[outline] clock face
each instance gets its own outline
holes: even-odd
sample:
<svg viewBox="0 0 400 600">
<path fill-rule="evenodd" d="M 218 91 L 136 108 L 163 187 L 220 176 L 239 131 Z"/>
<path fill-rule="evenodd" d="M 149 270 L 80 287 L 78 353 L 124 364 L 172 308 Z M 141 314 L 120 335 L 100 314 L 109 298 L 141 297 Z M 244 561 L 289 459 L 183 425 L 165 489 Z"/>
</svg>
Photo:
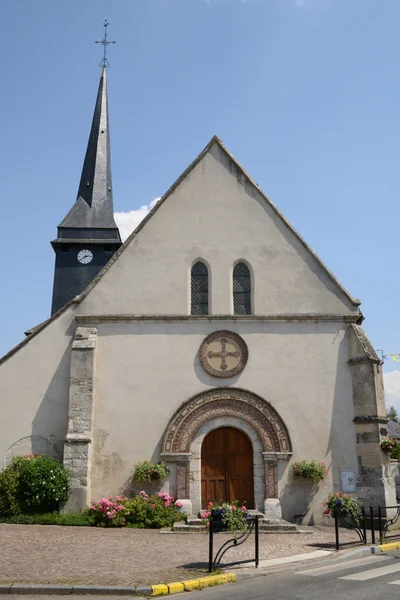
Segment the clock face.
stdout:
<svg viewBox="0 0 400 600">
<path fill-rule="evenodd" d="M 77 256 L 78 260 L 81 264 L 87 264 L 91 262 L 93 258 L 93 254 L 90 250 L 86 249 L 84 249 L 79 252 Z"/>
</svg>

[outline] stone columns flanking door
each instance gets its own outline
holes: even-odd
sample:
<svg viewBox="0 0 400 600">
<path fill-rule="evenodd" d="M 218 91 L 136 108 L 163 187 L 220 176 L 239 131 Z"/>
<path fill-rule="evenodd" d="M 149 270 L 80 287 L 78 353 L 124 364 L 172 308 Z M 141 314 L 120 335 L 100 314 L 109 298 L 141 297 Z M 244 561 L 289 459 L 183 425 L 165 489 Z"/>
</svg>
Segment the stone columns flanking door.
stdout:
<svg viewBox="0 0 400 600">
<path fill-rule="evenodd" d="M 190 499 L 190 463 L 191 453 L 162 453 L 161 458 L 164 462 L 169 463 L 170 469 L 173 464 L 175 468 L 176 501 L 182 503 L 181 512 L 188 515 L 192 515 L 192 503 Z M 175 473 L 171 473 L 172 478 Z"/>
<path fill-rule="evenodd" d="M 71 494 L 69 499 L 61 511 L 65 513 L 80 511 L 87 507 L 91 500 L 91 461 L 93 434 L 93 420 L 94 414 L 96 354 L 97 328 L 78 327 L 75 333 L 71 353 L 68 425 L 68 429 L 64 445 L 64 465 L 69 470 L 71 477 Z"/>
<path fill-rule="evenodd" d="M 161 456 L 164 461 L 173 463 L 176 481 L 176 496 L 183 505 L 183 512 L 189 514 L 201 511 L 201 444 L 208 432 L 220 427 L 234 427 L 243 431 L 249 438 L 252 443 L 254 460 L 254 498 L 256 508 L 263 512 L 267 506 L 272 518 L 281 509 L 277 497 L 277 471 L 276 467 L 278 459 L 288 458 L 292 453 L 291 442 L 285 425 L 271 405 L 255 394 L 247 391 L 234 388 L 218 388 L 199 394 L 182 405 L 171 419 L 164 433 Z M 272 503 L 265 504 L 266 499 L 271 496 L 271 481 L 273 488 L 272 500 L 276 500 L 279 506 L 275 505 L 272 512 Z M 175 477 L 171 471 L 171 478 Z"/>
<path fill-rule="evenodd" d="M 264 512 L 264 516 L 266 520 L 274 521 L 282 519 L 282 512 L 278 489 L 278 460 L 289 460 L 292 455 L 292 452 L 262 452 L 263 458 L 265 477 L 265 489 Z"/>
</svg>

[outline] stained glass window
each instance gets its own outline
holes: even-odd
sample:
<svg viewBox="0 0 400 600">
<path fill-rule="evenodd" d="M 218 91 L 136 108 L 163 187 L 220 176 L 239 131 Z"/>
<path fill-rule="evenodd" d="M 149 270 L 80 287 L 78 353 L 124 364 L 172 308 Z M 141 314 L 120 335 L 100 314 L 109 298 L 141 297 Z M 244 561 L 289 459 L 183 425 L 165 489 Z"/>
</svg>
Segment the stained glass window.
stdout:
<svg viewBox="0 0 400 600">
<path fill-rule="evenodd" d="M 206 265 L 202 262 L 198 262 L 193 265 L 191 272 L 191 315 L 208 315 L 208 270 Z"/>
<path fill-rule="evenodd" d="M 251 315 L 251 280 L 249 268 L 243 263 L 239 263 L 234 267 L 233 276 L 233 289 L 234 311 L 235 315 Z"/>
</svg>

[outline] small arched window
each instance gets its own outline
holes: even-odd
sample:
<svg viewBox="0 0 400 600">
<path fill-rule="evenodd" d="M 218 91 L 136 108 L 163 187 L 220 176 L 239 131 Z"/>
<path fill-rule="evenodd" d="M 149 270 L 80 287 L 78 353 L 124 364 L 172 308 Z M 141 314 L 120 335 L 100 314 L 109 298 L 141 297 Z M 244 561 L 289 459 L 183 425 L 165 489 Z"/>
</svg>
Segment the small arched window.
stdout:
<svg viewBox="0 0 400 600">
<path fill-rule="evenodd" d="M 250 271 L 246 264 L 242 263 L 238 263 L 234 268 L 233 273 L 233 290 L 234 312 L 235 315 L 251 315 L 251 280 Z"/>
<path fill-rule="evenodd" d="M 191 273 L 191 315 L 207 315 L 209 310 L 208 305 L 208 269 L 206 265 L 199 261 L 192 266 Z"/>
</svg>

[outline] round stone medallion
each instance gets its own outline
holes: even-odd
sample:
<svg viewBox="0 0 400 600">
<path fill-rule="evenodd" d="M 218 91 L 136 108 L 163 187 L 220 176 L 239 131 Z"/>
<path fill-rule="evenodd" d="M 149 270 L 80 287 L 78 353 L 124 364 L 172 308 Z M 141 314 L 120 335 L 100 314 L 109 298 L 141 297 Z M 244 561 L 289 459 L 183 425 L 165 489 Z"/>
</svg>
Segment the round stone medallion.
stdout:
<svg viewBox="0 0 400 600">
<path fill-rule="evenodd" d="M 246 343 L 238 334 L 227 331 L 217 331 L 207 336 L 202 343 L 199 351 L 200 361 L 204 369 L 210 374 L 216 377 L 230 377 L 238 374 L 245 368 L 248 358 L 248 349 Z"/>
</svg>

